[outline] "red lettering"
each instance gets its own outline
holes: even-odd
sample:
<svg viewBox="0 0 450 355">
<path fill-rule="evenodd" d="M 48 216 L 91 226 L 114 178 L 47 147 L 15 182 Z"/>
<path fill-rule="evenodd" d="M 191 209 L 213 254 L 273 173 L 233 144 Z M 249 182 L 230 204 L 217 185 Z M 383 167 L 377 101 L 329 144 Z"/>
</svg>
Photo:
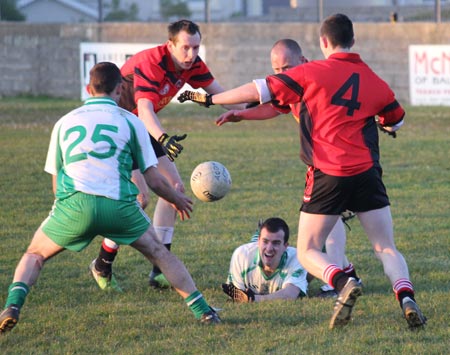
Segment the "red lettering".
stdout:
<svg viewBox="0 0 450 355">
<path fill-rule="evenodd" d="M 430 68 L 433 74 L 434 74 L 438 75 L 440 72 L 439 64 L 441 63 L 440 59 L 441 58 L 435 57 L 431 59 L 430 64 Z"/>
<path fill-rule="evenodd" d="M 428 65 L 427 54 L 425 51 L 421 53 L 421 54 L 417 52 L 415 54 L 415 69 L 414 67 L 415 74 L 421 73 L 428 74 Z M 424 64 L 424 66 L 423 70 L 420 70 L 419 66 L 420 64 Z"/>
<path fill-rule="evenodd" d="M 427 74 L 441 75 L 450 74 L 450 53 L 442 51 L 442 52 L 436 55 L 431 56 L 425 49 L 424 51 L 415 53 L 415 62 L 414 71 L 416 75 L 418 74 L 429 75 Z"/>
</svg>

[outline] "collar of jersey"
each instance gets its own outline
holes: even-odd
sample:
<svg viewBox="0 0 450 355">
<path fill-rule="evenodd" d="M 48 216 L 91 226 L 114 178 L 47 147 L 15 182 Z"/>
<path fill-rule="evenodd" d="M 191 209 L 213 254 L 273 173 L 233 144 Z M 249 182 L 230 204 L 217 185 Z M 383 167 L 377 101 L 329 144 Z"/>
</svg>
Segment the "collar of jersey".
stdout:
<svg viewBox="0 0 450 355">
<path fill-rule="evenodd" d="M 117 106 L 117 104 L 112 98 L 108 97 L 90 97 L 85 100 L 84 105 L 101 104 L 108 104 L 112 105 Z"/>
<path fill-rule="evenodd" d="M 346 52 L 338 52 L 332 54 L 328 57 L 329 59 L 344 60 L 354 62 L 360 62 L 361 60 L 361 58 L 359 54 L 358 53 Z"/>
<path fill-rule="evenodd" d="M 168 50 L 168 46 L 166 43 L 164 46 L 164 51 L 167 58 L 167 70 L 171 72 L 176 72 L 175 63 L 174 64 L 170 51 Z"/>
<path fill-rule="evenodd" d="M 271 276 L 266 279 L 269 279 L 273 277 L 282 269 L 283 269 L 286 263 L 287 259 L 287 251 L 285 251 L 282 256 L 280 260 L 280 262 L 277 268 L 272 274 Z M 258 252 L 255 257 L 256 259 L 256 263 L 263 271 L 263 264 L 260 255 L 259 249 L 258 247 Z"/>
</svg>

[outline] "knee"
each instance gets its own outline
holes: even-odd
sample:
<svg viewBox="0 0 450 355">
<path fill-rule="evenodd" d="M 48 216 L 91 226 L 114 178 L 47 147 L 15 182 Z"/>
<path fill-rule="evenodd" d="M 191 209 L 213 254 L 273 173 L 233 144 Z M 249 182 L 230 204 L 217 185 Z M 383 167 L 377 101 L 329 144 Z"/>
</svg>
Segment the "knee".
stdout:
<svg viewBox="0 0 450 355">
<path fill-rule="evenodd" d="M 396 249 L 393 247 L 380 247 L 375 246 L 373 250 L 374 250 L 375 255 L 379 258 L 385 255 L 388 256 L 394 256 L 398 253 Z"/>
<path fill-rule="evenodd" d="M 159 241 L 153 227 L 149 227 L 149 229 L 136 241 L 130 245 L 136 249 L 149 259 L 153 260 L 158 257 L 166 251 L 168 251 L 166 247 Z"/>
</svg>

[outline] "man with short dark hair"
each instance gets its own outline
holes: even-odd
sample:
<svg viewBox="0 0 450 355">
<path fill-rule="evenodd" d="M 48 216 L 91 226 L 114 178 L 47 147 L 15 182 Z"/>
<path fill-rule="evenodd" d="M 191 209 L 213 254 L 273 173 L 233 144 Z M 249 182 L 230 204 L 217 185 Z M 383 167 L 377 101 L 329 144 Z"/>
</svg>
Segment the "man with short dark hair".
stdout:
<svg viewBox="0 0 450 355">
<path fill-rule="evenodd" d="M 227 283 L 222 285 L 223 291 L 235 301 L 240 303 L 269 301 L 279 299 L 294 300 L 307 294 L 307 287 L 306 272 L 297 260 L 296 249 L 289 246 L 289 227 L 283 219 L 277 217 L 273 217 L 264 221 L 260 226 L 256 241 L 242 245 L 234 251 L 231 260 Z"/>
<path fill-rule="evenodd" d="M 114 63 L 102 62 L 95 65 L 90 72 L 90 82 L 87 89 L 91 97 L 86 100 L 84 105 L 70 112 L 57 121 L 53 129 L 44 170 L 52 175 L 55 200 L 51 213 L 41 224 L 16 269 L 6 300 L 5 308 L 0 314 L 0 334 L 10 330 L 18 323 L 20 311 L 30 288 L 37 280 L 45 262 L 66 249 L 79 252 L 88 246 L 97 235 L 107 237 L 118 244 L 130 245 L 163 270 L 171 284 L 183 298 L 198 320 L 204 323 L 219 323 L 220 319 L 215 312 L 206 302 L 182 262 L 157 240 L 150 220 L 136 200 L 138 190 L 131 180 L 132 167 L 137 165 L 147 185 L 158 195 L 169 201 L 183 218 L 189 218 L 193 202 L 183 193 L 172 188 L 168 181 L 157 170 L 157 160 L 142 122 L 133 114 L 117 106 L 122 82 L 119 68 Z"/>
</svg>

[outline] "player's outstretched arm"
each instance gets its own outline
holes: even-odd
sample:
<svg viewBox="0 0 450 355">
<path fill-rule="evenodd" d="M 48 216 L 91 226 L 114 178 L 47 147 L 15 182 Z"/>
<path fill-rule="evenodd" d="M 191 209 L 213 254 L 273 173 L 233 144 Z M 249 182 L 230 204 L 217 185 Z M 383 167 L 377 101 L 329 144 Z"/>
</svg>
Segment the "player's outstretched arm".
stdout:
<svg viewBox="0 0 450 355">
<path fill-rule="evenodd" d="M 204 89 L 208 94 L 213 95 L 221 93 L 225 91 L 223 87 L 219 84 L 217 80 L 214 80 L 211 84 L 206 87 L 204 87 Z M 223 105 L 221 106 L 227 110 L 242 110 L 246 108 L 246 104 L 238 104 L 234 105 Z"/>
<path fill-rule="evenodd" d="M 280 290 L 266 295 L 255 295 L 255 301 L 258 302 L 268 301 L 275 300 L 294 300 L 298 298 L 300 294 L 300 289 L 296 286 L 292 284 L 287 284 L 287 286 Z"/>
<path fill-rule="evenodd" d="M 216 125 L 220 126 L 228 122 L 239 122 L 243 120 L 264 120 L 273 118 L 281 114 L 273 108 L 270 104 L 263 104 L 243 110 L 231 110 L 224 113 L 216 120 Z"/>
<path fill-rule="evenodd" d="M 229 105 L 252 102 L 260 101 L 260 97 L 257 89 L 255 84 L 253 82 L 245 84 L 237 88 L 222 92 L 214 95 L 204 94 L 198 92 L 190 91 L 185 91 L 178 96 L 178 99 L 181 103 L 187 101 L 192 101 L 206 106 L 215 105 Z"/>
</svg>

